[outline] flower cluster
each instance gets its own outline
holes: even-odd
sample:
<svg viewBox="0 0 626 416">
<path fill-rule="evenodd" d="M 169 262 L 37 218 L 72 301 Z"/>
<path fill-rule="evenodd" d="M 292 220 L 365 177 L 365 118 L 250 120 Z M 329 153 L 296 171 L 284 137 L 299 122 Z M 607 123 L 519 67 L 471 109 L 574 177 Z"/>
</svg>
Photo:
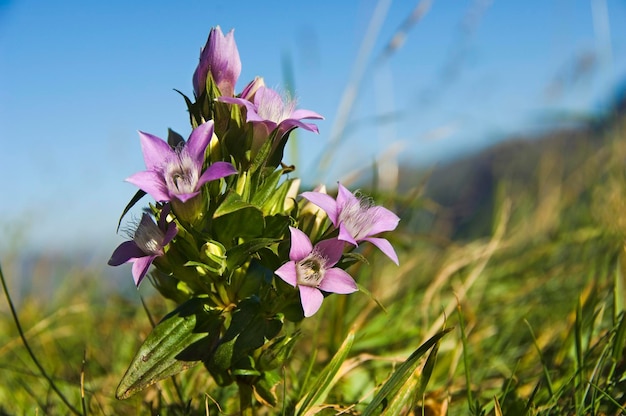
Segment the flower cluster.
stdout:
<svg viewBox="0 0 626 416">
<path fill-rule="evenodd" d="M 377 235 L 396 229 L 399 219 L 393 212 L 340 185 L 335 199 L 322 188 L 298 194 L 299 179 L 286 175 L 293 169 L 282 163 L 283 150 L 291 133 L 298 128 L 318 134 L 318 126 L 302 120 L 322 120 L 317 112 L 296 108 L 296 102 L 265 86 L 263 79 L 257 76 L 236 95 L 236 85 L 242 68 L 233 30 L 225 35 L 217 27 L 212 29 L 192 78 L 194 98 L 184 97 L 190 116 L 191 132 L 187 140 L 170 130 L 166 141 L 152 134 L 138 132 L 146 169 L 125 179 L 139 189 L 124 213 L 146 194 L 153 198 L 131 236 L 113 252 L 109 264 L 115 266 L 132 261 L 132 275 L 138 287 L 147 275 L 163 296 L 176 301 L 179 305 L 149 336 L 120 384 L 117 397 L 125 397 L 165 376 L 150 370 L 163 363 L 150 361 L 167 356 L 184 357 L 185 361 L 202 362 L 219 384 L 245 383 L 266 400 L 274 395 L 269 375 L 281 364 L 262 357 L 286 356 L 277 352 L 290 350 L 294 336 L 280 336 L 285 321 L 298 322 L 315 314 L 329 294 L 348 294 L 360 290 L 348 267 L 360 258 L 351 254 L 361 243 L 371 243 L 398 265 L 398 256 L 389 241 Z M 181 331 L 180 321 L 192 316 L 196 325 Z M 190 338 L 207 347 L 188 351 Z M 163 345 L 179 350 L 162 352 Z M 163 343 L 163 337 L 179 337 Z"/>
</svg>

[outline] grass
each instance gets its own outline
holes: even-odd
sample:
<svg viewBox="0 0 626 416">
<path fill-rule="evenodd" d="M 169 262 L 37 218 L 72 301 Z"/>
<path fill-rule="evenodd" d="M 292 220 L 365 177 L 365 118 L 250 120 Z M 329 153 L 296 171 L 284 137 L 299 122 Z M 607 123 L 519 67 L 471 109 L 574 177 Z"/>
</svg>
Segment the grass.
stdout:
<svg viewBox="0 0 626 416">
<path fill-rule="evenodd" d="M 305 321 L 292 356 L 283 370 L 277 407 L 256 409 L 259 414 L 292 414 L 295 408 L 309 414 L 516 415 L 626 415 L 626 262 L 624 238 L 626 231 L 625 118 L 623 114 L 587 128 L 554 134 L 544 139 L 505 144 L 478 156 L 435 170 L 427 180 L 410 168 L 401 176 L 408 177 L 397 194 L 378 192 L 375 199 L 398 212 L 402 219 L 399 229 L 390 235 L 402 264 L 397 268 L 376 250 L 363 251 L 371 266 L 349 270 L 365 291 L 357 295 L 330 297 L 314 317 Z M 0 415 L 25 414 L 134 414 L 175 415 L 236 414 L 238 407 L 237 386 L 218 387 L 200 365 L 124 400 L 114 398 L 117 385 L 142 342 L 158 320 L 174 307 L 144 284 L 139 292 L 110 291 L 107 268 L 80 268 L 40 257 L 30 272 L 20 268 L 19 245 L 0 258 L 8 302 L 0 304 Z M 328 147 L 319 164 L 330 163 L 337 144 L 344 139 L 356 95 L 372 60 L 378 66 L 395 53 L 398 43 L 428 10 L 432 2 L 424 0 L 398 29 L 380 56 L 370 60 L 387 3 L 379 2 L 344 93 Z M 433 348 L 433 337 L 442 337 Z"/>
<path fill-rule="evenodd" d="M 400 255 L 401 267 L 397 267 L 375 251 L 363 253 L 370 261 L 370 267 L 353 266 L 352 275 L 385 309 L 365 294 L 331 297 L 316 316 L 305 321 L 293 355 L 285 369 L 279 396 L 290 398 L 265 414 L 289 414 L 295 400 L 303 398 L 322 373 L 328 380 L 315 408 L 318 414 L 362 414 L 394 369 L 406 368 L 407 356 L 443 328 L 454 328 L 441 341 L 435 359 L 423 360 L 404 375 L 411 388 L 393 390 L 395 395 L 424 392 L 408 400 L 414 405 L 401 409 L 404 414 L 607 415 L 626 413 L 626 314 L 626 260 L 624 250 L 626 191 L 623 163 L 626 158 L 624 117 L 609 121 L 603 130 L 575 131 L 576 140 L 546 140 L 525 144 L 525 151 L 501 149 L 488 161 L 494 180 L 485 204 L 481 204 L 460 226 L 449 207 L 442 206 L 413 182 L 403 194 L 380 194 L 375 197 L 401 214 L 401 228 L 390 236 Z M 236 388 L 218 388 L 199 366 L 124 401 L 115 400 L 116 386 L 151 325 L 173 307 L 144 288 L 145 310 L 137 294 L 126 295 L 103 288 L 107 270 L 35 267 L 37 276 L 21 276 L 16 259 L 4 256 L 2 265 L 27 343 L 44 371 L 37 368 L 23 343 L 7 303 L 0 306 L 0 414 L 80 414 L 203 414 L 236 413 L 237 406 Z M 35 292 L 38 282 L 61 278 L 51 296 Z M 17 297 L 19 280 L 33 278 L 32 290 Z M 339 351 L 346 354 L 339 361 L 330 359 Z M 348 353 L 344 346 L 349 333 L 351 347 Z"/>
</svg>

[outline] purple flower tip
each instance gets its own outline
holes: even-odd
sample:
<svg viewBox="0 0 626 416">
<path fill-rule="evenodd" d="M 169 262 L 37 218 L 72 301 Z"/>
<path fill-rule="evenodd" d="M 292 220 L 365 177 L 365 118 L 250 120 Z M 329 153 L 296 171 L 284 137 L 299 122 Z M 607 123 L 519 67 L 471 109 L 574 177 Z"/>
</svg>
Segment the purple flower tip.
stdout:
<svg viewBox="0 0 626 416">
<path fill-rule="evenodd" d="M 241 71 L 241 63 L 237 47 L 234 38 L 234 29 L 224 36 L 219 26 L 218 26 L 211 29 L 207 42 L 201 52 L 199 63 L 193 75 L 193 86 L 196 97 L 199 97 L 205 89 L 208 74 L 210 73 L 221 94 L 230 97 L 234 96 L 234 88 Z"/>
</svg>

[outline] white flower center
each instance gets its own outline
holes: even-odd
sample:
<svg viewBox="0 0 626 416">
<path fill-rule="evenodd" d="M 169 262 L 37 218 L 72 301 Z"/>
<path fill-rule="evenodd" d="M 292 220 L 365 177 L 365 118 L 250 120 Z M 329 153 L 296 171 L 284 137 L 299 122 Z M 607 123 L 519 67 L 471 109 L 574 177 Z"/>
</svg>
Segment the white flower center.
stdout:
<svg viewBox="0 0 626 416">
<path fill-rule="evenodd" d="M 295 101 L 288 98 L 283 101 L 283 98 L 277 93 L 272 94 L 266 94 L 262 97 L 265 98 L 259 102 L 257 108 L 257 114 L 262 118 L 273 122 L 277 124 L 289 118 L 295 109 L 296 105 Z"/>
<path fill-rule="evenodd" d="M 343 224 L 356 241 L 367 236 L 375 223 L 377 219 L 370 210 L 371 206 L 371 201 L 359 197 L 356 201 L 351 201 L 344 206 L 339 215 L 339 222 Z"/>
<path fill-rule="evenodd" d="M 178 195 L 189 194 L 196 191 L 199 175 L 198 169 L 194 161 L 184 148 L 181 152 L 177 152 L 176 157 L 168 161 L 165 168 L 164 175 L 167 188 L 172 193 Z"/>
<path fill-rule="evenodd" d="M 302 260 L 296 263 L 297 284 L 299 285 L 313 287 L 318 287 L 322 280 L 323 280 L 326 269 L 326 259 L 320 254 L 314 251 L 311 254 Z"/>
<path fill-rule="evenodd" d="M 143 214 L 141 221 L 134 234 L 133 239 L 135 243 L 145 254 L 152 255 L 164 255 L 163 250 L 162 243 L 164 239 L 164 234 L 151 218 L 148 214 Z"/>
</svg>

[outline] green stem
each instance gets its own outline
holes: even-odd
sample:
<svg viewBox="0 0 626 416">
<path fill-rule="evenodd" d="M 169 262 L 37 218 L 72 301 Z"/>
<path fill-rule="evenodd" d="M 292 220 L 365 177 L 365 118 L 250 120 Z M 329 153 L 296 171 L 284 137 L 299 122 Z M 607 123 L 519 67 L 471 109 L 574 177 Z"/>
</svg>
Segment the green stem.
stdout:
<svg viewBox="0 0 626 416">
<path fill-rule="evenodd" d="M 81 415 L 82 413 L 75 408 L 67 399 L 58 388 L 50 376 L 46 372 L 43 367 L 37 359 L 26 339 L 10 296 L 2 270 L 0 265 L 0 278 L 5 295 L 11 311 L 12 316 L 23 344 L 29 355 L 41 374 L 47 381 L 52 389 L 58 396 L 72 413 L 76 415 Z"/>
<path fill-rule="evenodd" d="M 240 405 L 240 416 L 254 416 L 254 410 L 252 404 L 252 399 L 253 391 L 252 386 L 243 382 L 238 382 L 239 393 Z"/>
</svg>

